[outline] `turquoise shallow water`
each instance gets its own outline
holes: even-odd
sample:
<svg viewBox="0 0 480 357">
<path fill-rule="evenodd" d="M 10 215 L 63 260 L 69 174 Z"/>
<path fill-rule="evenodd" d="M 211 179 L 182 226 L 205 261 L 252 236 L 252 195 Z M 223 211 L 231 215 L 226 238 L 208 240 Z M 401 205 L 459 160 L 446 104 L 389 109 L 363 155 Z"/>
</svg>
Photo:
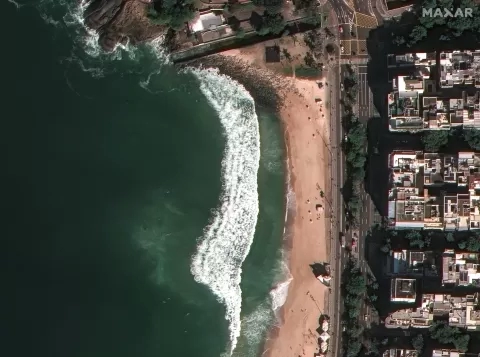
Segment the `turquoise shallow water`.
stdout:
<svg viewBox="0 0 480 357">
<path fill-rule="evenodd" d="M 4 37 L 2 62 L 3 108 L 1 138 L 5 181 L 2 198 L 5 209 L 2 228 L 7 245 L 1 249 L 5 290 L 12 293 L 4 295 L 6 338 L 0 349 L 7 355 L 28 356 L 129 356 L 190 355 L 212 357 L 224 352 L 229 340 L 229 324 L 225 317 L 225 308 L 207 286 L 195 282 L 190 270 L 192 256 L 219 203 L 222 187 L 222 161 L 226 144 L 226 137 L 217 112 L 200 89 L 200 80 L 191 74 L 179 74 L 170 66 L 164 65 L 156 52 L 146 47 L 128 52 L 118 51 L 115 56 L 92 57 L 79 42 L 82 31 L 67 14 L 68 5 L 32 2 L 18 9 L 11 3 L 2 2 L 0 8 L 8 27 L 15 35 Z M 279 264 L 283 225 L 283 155 L 281 133 L 276 117 L 258 110 L 261 158 L 258 173 L 259 215 L 250 252 L 243 265 L 241 332 L 235 356 L 256 356 L 266 328 L 272 321 L 270 290 L 282 274 Z"/>
</svg>

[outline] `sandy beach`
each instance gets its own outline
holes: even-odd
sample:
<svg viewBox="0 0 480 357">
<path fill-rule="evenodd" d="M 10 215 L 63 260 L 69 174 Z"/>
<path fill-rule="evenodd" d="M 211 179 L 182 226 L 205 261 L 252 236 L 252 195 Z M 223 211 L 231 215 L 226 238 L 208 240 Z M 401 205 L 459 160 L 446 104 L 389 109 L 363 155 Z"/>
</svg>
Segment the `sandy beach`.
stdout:
<svg viewBox="0 0 480 357">
<path fill-rule="evenodd" d="M 277 88 L 281 93 L 282 101 L 280 115 L 285 132 L 285 140 L 291 180 L 291 186 L 295 199 L 295 210 L 288 218 L 289 244 L 289 268 L 293 279 L 289 287 L 288 297 L 281 313 L 283 321 L 272 330 L 265 346 L 264 356 L 286 357 L 313 356 L 318 350 L 318 338 L 319 316 L 325 312 L 328 289 L 317 280 L 312 272 L 310 264 L 317 262 L 329 262 L 330 239 L 326 239 L 330 218 L 324 214 L 330 211 L 330 204 L 326 198 L 330 196 L 330 187 L 326 187 L 330 183 L 329 160 L 329 123 L 328 100 L 325 89 L 320 89 L 315 81 L 288 78 L 286 82 L 282 80 L 281 88 Z M 265 71 L 273 71 L 263 59 L 264 49 L 258 48 L 260 45 L 226 52 L 221 55 L 235 57 Z M 325 210 L 319 213 L 316 209 L 317 205 L 321 205 Z M 326 194 L 324 199 L 320 194 L 321 189 Z"/>
</svg>

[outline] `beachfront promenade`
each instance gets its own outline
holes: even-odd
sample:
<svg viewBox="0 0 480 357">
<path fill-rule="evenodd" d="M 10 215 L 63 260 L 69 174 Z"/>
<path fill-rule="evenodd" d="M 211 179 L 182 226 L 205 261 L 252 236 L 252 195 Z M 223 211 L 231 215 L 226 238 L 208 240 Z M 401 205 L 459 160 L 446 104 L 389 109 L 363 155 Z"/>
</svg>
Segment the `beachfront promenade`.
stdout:
<svg viewBox="0 0 480 357">
<path fill-rule="evenodd" d="M 368 56 L 341 58 L 339 26 L 339 18 L 335 10 L 339 10 L 338 3 L 343 0 L 330 0 L 331 4 L 329 14 L 329 22 L 328 27 L 334 32 L 337 49 L 336 57 L 328 71 L 327 77 L 328 89 L 327 94 L 330 107 L 330 135 L 329 166 L 331 174 L 329 197 L 331 212 L 329 229 L 330 247 L 331 287 L 325 303 L 325 313 L 330 316 L 331 338 L 327 356 L 332 357 L 341 355 L 342 347 L 342 336 L 341 319 L 343 308 L 341 292 L 341 276 L 349 255 L 341 246 L 339 238 L 340 232 L 345 233 L 345 216 L 343 200 L 341 193 L 341 188 L 344 182 L 345 158 L 341 145 L 344 135 L 341 118 L 342 114 L 341 107 L 341 95 L 340 86 L 342 65 L 366 65 L 369 60 Z"/>
</svg>

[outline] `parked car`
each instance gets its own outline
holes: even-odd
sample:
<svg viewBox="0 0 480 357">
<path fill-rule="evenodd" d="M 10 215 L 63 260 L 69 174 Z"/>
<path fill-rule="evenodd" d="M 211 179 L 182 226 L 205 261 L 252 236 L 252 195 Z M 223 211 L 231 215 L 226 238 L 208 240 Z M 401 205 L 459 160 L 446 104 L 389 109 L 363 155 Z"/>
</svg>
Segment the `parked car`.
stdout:
<svg viewBox="0 0 480 357">
<path fill-rule="evenodd" d="M 340 25 L 338 28 L 340 34 L 343 34 L 343 27 Z"/>
</svg>

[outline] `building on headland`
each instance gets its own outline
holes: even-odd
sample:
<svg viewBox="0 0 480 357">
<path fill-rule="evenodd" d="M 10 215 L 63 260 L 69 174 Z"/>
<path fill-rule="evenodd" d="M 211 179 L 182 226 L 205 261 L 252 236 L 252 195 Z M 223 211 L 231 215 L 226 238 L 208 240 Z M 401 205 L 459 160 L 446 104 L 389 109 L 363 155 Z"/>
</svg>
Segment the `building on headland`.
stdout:
<svg viewBox="0 0 480 357">
<path fill-rule="evenodd" d="M 480 287 L 480 254 L 469 252 L 464 253 L 460 252 L 456 252 L 453 250 L 445 250 L 442 257 L 442 285 L 463 286 L 473 286 Z"/>
<path fill-rule="evenodd" d="M 198 13 L 194 19 L 188 23 L 188 29 L 195 39 L 195 44 L 200 44 L 205 43 L 234 35 L 232 28 L 228 25 L 225 18 L 222 14 L 216 13 L 212 11 L 207 11 Z"/>
<path fill-rule="evenodd" d="M 459 230 L 480 229 L 480 153 L 470 152 L 460 152 L 454 155 L 450 154 L 426 153 L 419 151 L 394 151 L 389 156 L 390 180 L 390 187 L 388 197 L 388 211 L 389 227 L 396 229 L 416 229 Z"/>
<path fill-rule="evenodd" d="M 465 357 L 465 353 L 454 350 L 443 349 L 441 350 L 433 350 L 432 355 L 432 357 Z"/>
<path fill-rule="evenodd" d="M 389 121 L 389 127 L 392 131 L 448 130 L 453 127 L 462 126 L 469 128 L 480 128 L 480 92 L 477 91 L 480 86 L 480 50 L 475 51 L 462 51 L 440 52 L 437 59 L 436 53 L 409 53 L 401 55 L 389 55 L 387 59 L 387 66 L 390 72 L 391 91 L 388 95 Z"/>
<path fill-rule="evenodd" d="M 412 303 L 416 302 L 416 279 L 406 278 L 392 278 L 391 281 L 391 293 L 390 300 L 391 302 Z"/>
<path fill-rule="evenodd" d="M 428 251 L 400 250 L 402 251 L 394 251 L 390 254 L 386 256 L 386 273 L 390 276 L 432 276 L 430 277 L 438 276 L 439 274 L 435 260 L 434 252 Z"/>
<path fill-rule="evenodd" d="M 416 350 L 412 350 L 396 348 L 391 348 L 387 350 L 383 353 L 383 357 L 416 357 L 418 356 L 418 352 Z"/>
<path fill-rule="evenodd" d="M 454 296 L 447 294 L 423 294 L 421 300 L 421 306 L 413 308 L 399 310 L 392 313 L 385 319 L 385 326 L 388 328 L 401 328 L 405 329 L 412 328 L 426 328 L 430 326 L 434 320 L 440 320 L 447 321 L 449 326 L 463 328 L 470 330 L 480 330 L 480 313 L 478 301 L 478 292 L 473 295 Z"/>
</svg>

